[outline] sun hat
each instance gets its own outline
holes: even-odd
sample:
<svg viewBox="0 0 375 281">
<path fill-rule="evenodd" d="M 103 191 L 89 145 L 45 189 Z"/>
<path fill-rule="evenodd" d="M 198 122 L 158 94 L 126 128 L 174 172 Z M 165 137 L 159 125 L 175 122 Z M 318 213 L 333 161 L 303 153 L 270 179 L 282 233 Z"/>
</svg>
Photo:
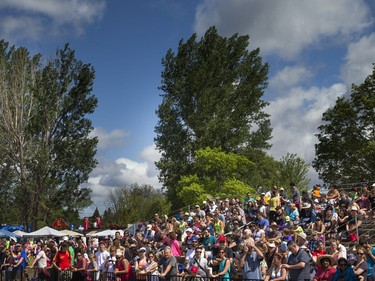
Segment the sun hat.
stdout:
<svg viewBox="0 0 375 281">
<path fill-rule="evenodd" d="M 311 207 L 311 204 L 307 202 L 303 202 L 301 206 L 301 209 L 307 209 Z"/>
<path fill-rule="evenodd" d="M 117 249 L 116 252 L 116 256 L 121 256 L 119 257 L 123 256 L 123 252 L 119 249 Z"/>
<path fill-rule="evenodd" d="M 317 264 L 318 264 L 322 265 L 322 261 L 328 259 L 330 263 L 330 265 L 334 265 L 336 262 L 336 260 L 332 257 L 334 256 L 328 255 L 322 255 L 318 257 L 317 260 Z"/>
</svg>

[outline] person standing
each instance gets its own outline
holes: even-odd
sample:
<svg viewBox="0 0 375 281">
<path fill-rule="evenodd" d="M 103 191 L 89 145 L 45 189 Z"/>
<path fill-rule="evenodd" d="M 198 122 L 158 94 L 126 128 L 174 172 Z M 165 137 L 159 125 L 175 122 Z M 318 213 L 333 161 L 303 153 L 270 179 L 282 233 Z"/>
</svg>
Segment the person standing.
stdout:
<svg viewBox="0 0 375 281">
<path fill-rule="evenodd" d="M 47 277 L 45 273 L 45 269 L 47 266 L 47 260 L 48 258 L 46 254 L 47 245 L 46 244 L 42 244 L 44 245 L 41 245 L 41 249 L 38 253 L 36 257 L 32 263 L 30 267 L 31 268 L 35 267 L 35 265 L 37 265 L 38 273 L 38 278 L 39 280 L 43 280 L 47 279 Z"/>
<path fill-rule="evenodd" d="M 110 253 L 107 251 L 105 242 L 104 241 L 100 241 L 99 244 L 99 251 L 98 251 L 95 253 L 96 261 L 98 265 L 99 269 L 100 272 L 105 271 L 105 264 L 109 257 L 110 257 Z"/>
<path fill-rule="evenodd" d="M 207 259 L 202 256 L 203 248 L 203 246 L 197 246 L 195 250 L 195 256 L 189 260 L 189 269 L 190 269 L 195 266 L 196 267 L 198 268 L 198 272 L 197 273 L 200 277 L 204 277 L 205 278 L 209 276 L 207 276 L 208 268 L 208 263 Z"/>
<path fill-rule="evenodd" d="M 211 276 L 213 278 L 222 278 L 219 280 L 225 280 L 229 281 L 230 279 L 230 264 L 231 264 L 230 260 L 226 257 L 226 253 L 224 249 L 219 249 L 219 261 L 220 259 L 218 273 Z"/>
<path fill-rule="evenodd" d="M 286 269 L 281 266 L 285 261 L 285 255 L 281 253 L 276 253 L 274 256 L 271 266 L 269 267 L 264 280 L 267 281 L 281 281 L 286 280 L 286 278 L 287 274 Z"/>
<path fill-rule="evenodd" d="M 177 262 L 176 258 L 172 254 L 171 248 L 168 246 L 164 248 L 164 250 L 163 257 L 159 260 L 159 265 L 162 266 L 162 271 L 160 275 L 160 277 L 165 279 L 166 280 L 173 280 L 173 279 L 177 274 Z"/>
<path fill-rule="evenodd" d="M 295 241 L 289 241 L 287 245 L 290 254 L 287 261 L 287 264 L 283 264 L 282 267 L 288 270 L 290 275 L 289 281 L 301 281 L 310 280 L 310 257 L 305 251 L 301 249 Z"/>
<path fill-rule="evenodd" d="M 292 204 L 293 202 L 296 206 L 299 211 L 301 199 L 300 196 L 300 192 L 297 188 L 294 182 L 290 182 L 291 191 L 292 199 Z"/>
<path fill-rule="evenodd" d="M 258 247 L 255 246 L 254 242 L 250 242 L 245 245 L 243 254 L 242 255 L 240 262 L 240 267 L 243 268 L 243 278 L 246 279 L 255 279 L 260 280 L 262 279 L 260 262 L 262 261 L 264 257 L 263 254 Z"/>
</svg>

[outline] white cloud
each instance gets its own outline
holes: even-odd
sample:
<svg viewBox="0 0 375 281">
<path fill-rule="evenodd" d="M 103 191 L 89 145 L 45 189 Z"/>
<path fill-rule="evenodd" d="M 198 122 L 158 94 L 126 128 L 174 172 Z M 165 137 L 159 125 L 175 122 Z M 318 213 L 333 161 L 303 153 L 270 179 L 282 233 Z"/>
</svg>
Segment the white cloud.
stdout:
<svg viewBox="0 0 375 281">
<path fill-rule="evenodd" d="M 112 149 L 124 146 L 129 135 L 129 133 L 123 130 L 117 129 L 110 131 L 112 132 L 107 132 L 104 128 L 98 127 L 96 127 L 91 133 L 92 138 L 94 136 L 98 137 L 99 140 L 98 145 L 98 149 L 101 150 Z"/>
<path fill-rule="evenodd" d="M 308 163 L 311 163 L 314 157 L 314 145 L 317 141 L 315 135 L 318 127 L 321 123 L 322 114 L 335 103 L 336 99 L 346 93 L 346 86 L 343 84 L 335 84 L 328 88 L 321 88 L 313 87 L 308 89 L 304 89 L 300 87 L 293 88 L 287 93 L 270 102 L 270 106 L 267 109 L 268 113 L 271 114 L 271 125 L 273 129 L 273 137 L 271 140 L 272 147 L 270 152 L 277 160 L 289 153 L 296 153 Z"/>
<path fill-rule="evenodd" d="M 7 40 L 13 41 L 22 38 L 29 38 L 35 41 L 40 38 L 44 29 L 44 25 L 41 18 L 37 18 L 26 16 L 7 16 L 0 19 L 0 33 L 3 37 L 9 39 Z"/>
<path fill-rule="evenodd" d="M 0 31 L 0 35 L 4 36 L 13 40 L 18 40 L 27 39 L 38 40 L 42 35 L 45 39 L 47 36 L 59 36 L 61 33 L 74 31 L 79 34 L 83 32 L 85 26 L 102 18 L 106 5 L 105 0 L 16 0 L 2 0 L 0 3 L 0 9 L 6 12 L 11 10 L 14 14 L 12 17 L 8 16 L 1 19 Z M 11 23 L 7 24 L 10 19 Z"/>
<path fill-rule="evenodd" d="M 107 196 L 110 191 L 120 187 L 126 187 L 136 183 L 140 185 L 147 184 L 151 185 L 155 188 L 162 188 L 157 177 L 158 173 L 154 163 L 160 158 L 159 154 L 155 149 L 155 145 L 150 145 L 142 150 L 140 154 L 141 158 L 145 161 L 141 162 L 138 162 L 125 157 L 122 157 L 112 161 L 108 159 L 99 159 L 99 163 L 98 165 L 91 174 L 87 183 L 82 186 L 90 187 L 93 191 L 91 197 L 94 204 L 88 208 L 81 214 L 82 216 L 91 215 L 97 206 L 99 210 L 102 213 L 106 207 Z"/>
<path fill-rule="evenodd" d="M 269 86 L 268 88 L 271 92 L 276 91 L 282 91 L 287 88 L 289 89 L 290 88 L 302 82 L 306 81 L 311 78 L 313 74 L 310 70 L 303 66 L 293 66 L 295 67 L 286 66 L 274 76 L 269 80 Z"/>
<path fill-rule="evenodd" d="M 362 83 L 368 75 L 372 73 L 373 66 L 372 65 L 375 61 L 375 32 L 367 36 L 364 36 L 356 42 L 349 44 L 347 52 L 345 59 L 345 63 L 341 70 L 341 76 L 344 81 L 350 86 L 353 82 L 358 85 Z"/>
<path fill-rule="evenodd" d="M 221 34 L 229 36 L 235 33 L 250 35 L 251 48 L 260 47 L 263 54 L 274 54 L 290 59 L 300 54 L 302 49 L 313 44 L 319 46 L 323 38 L 340 36 L 341 40 L 363 30 L 371 24 L 369 9 L 364 0 L 353 1 L 349 0 L 317 0 L 313 1 L 307 0 L 262 1 L 252 0 L 206 0 L 196 8 L 195 31 L 199 35 L 203 35 L 209 26 L 215 25 Z"/>
</svg>

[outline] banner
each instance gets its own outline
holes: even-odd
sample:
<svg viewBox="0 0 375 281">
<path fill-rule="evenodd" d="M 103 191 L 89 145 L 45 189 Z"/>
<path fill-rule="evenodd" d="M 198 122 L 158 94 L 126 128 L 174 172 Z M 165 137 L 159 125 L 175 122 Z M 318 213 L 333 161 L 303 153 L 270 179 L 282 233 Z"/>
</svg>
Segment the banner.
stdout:
<svg viewBox="0 0 375 281">
<path fill-rule="evenodd" d="M 90 224 L 89 217 L 85 217 L 84 219 L 84 223 L 83 226 L 84 230 L 87 230 L 88 229 Z"/>
<path fill-rule="evenodd" d="M 100 217 L 98 217 L 96 218 L 97 228 L 101 229 L 102 227 L 102 218 Z"/>
<path fill-rule="evenodd" d="M 68 226 L 62 218 L 59 218 L 53 222 L 52 227 L 59 229 L 65 228 L 64 229 L 68 228 Z"/>
</svg>

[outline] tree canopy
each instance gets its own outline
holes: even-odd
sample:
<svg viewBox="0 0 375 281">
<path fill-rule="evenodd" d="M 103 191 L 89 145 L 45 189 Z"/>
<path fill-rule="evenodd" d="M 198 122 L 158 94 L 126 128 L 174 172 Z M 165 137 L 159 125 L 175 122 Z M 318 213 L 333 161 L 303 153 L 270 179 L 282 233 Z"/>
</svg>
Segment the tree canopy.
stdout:
<svg viewBox="0 0 375 281">
<path fill-rule="evenodd" d="M 162 84 L 160 88 L 163 92 L 162 101 L 156 112 L 159 119 L 155 129 L 157 135 L 155 139 L 156 145 L 161 153 L 161 158 L 156 164 L 160 171 L 160 179 L 167 190 L 169 199 L 176 198 L 176 187 L 183 176 L 188 176 L 194 174 L 194 164 L 195 152 L 206 147 L 215 148 L 221 148 L 223 152 L 250 155 L 257 151 L 264 151 L 270 147 L 268 141 L 271 137 L 270 118 L 263 110 L 268 103 L 261 98 L 267 85 L 268 64 L 264 63 L 259 55 L 259 48 L 248 52 L 249 37 L 236 34 L 229 38 L 221 37 L 212 26 L 198 42 L 196 33 L 185 42 L 181 39 L 176 55 L 170 48 L 163 59 Z"/>
<path fill-rule="evenodd" d="M 171 204 L 160 189 L 156 189 L 149 185 L 139 185 L 135 183 L 130 186 L 116 189 L 110 191 L 107 196 L 107 202 L 109 207 L 104 211 L 103 220 L 108 224 L 114 224 L 125 227 L 129 224 L 131 224 L 141 220 L 149 220 L 154 217 L 154 213 L 164 214 L 168 214 L 170 211 Z"/>
<path fill-rule="evenodd" d="M 0 41 L 0 155 L 3 161 L 0 163 L 1 193 L 6 193 L 8 205 L 3 205 L 2 216 L 3 222 L 29 224 L 35 229 L 38 222 L 45 223 L 53 221 L 56 217 L 69 210 L 75 213 L 91 204 L 90 189 L 80 187 L 97 163 L 95 158 L 97 138 L 88 136 L 93 128 L 87 115 L 93 113 L 97 105 L 97 98 L 91 94 L 94 78 L 94 71 L 93 67 L 75 58 L 75 52 L 67 45 L 56 52 L 56 56 L 43 64 L 43 57 L 39 54 L 31 56 L 26 48 L 17 48 L 4 41 Z M 13 204 L 19 208 L 8 213 L 8 206 Z"/>
<path fill-rule="evenodd" d="M 318 129 L 318 142 L 315 147 L 316 156 L 313 163 L 313 166 L 319 174 L 320 178 L 327 182 L 359 182 L 365 180 L 372 180 L 375 169 L 375 64 L 372 73 L 367 77 L 363 83 L 358 86 L 353 84 L 350 97 L 342 97 L 338 98 L 335 105 L 327 110 L 323 115 L 323 124 Z"/>
</svg>

